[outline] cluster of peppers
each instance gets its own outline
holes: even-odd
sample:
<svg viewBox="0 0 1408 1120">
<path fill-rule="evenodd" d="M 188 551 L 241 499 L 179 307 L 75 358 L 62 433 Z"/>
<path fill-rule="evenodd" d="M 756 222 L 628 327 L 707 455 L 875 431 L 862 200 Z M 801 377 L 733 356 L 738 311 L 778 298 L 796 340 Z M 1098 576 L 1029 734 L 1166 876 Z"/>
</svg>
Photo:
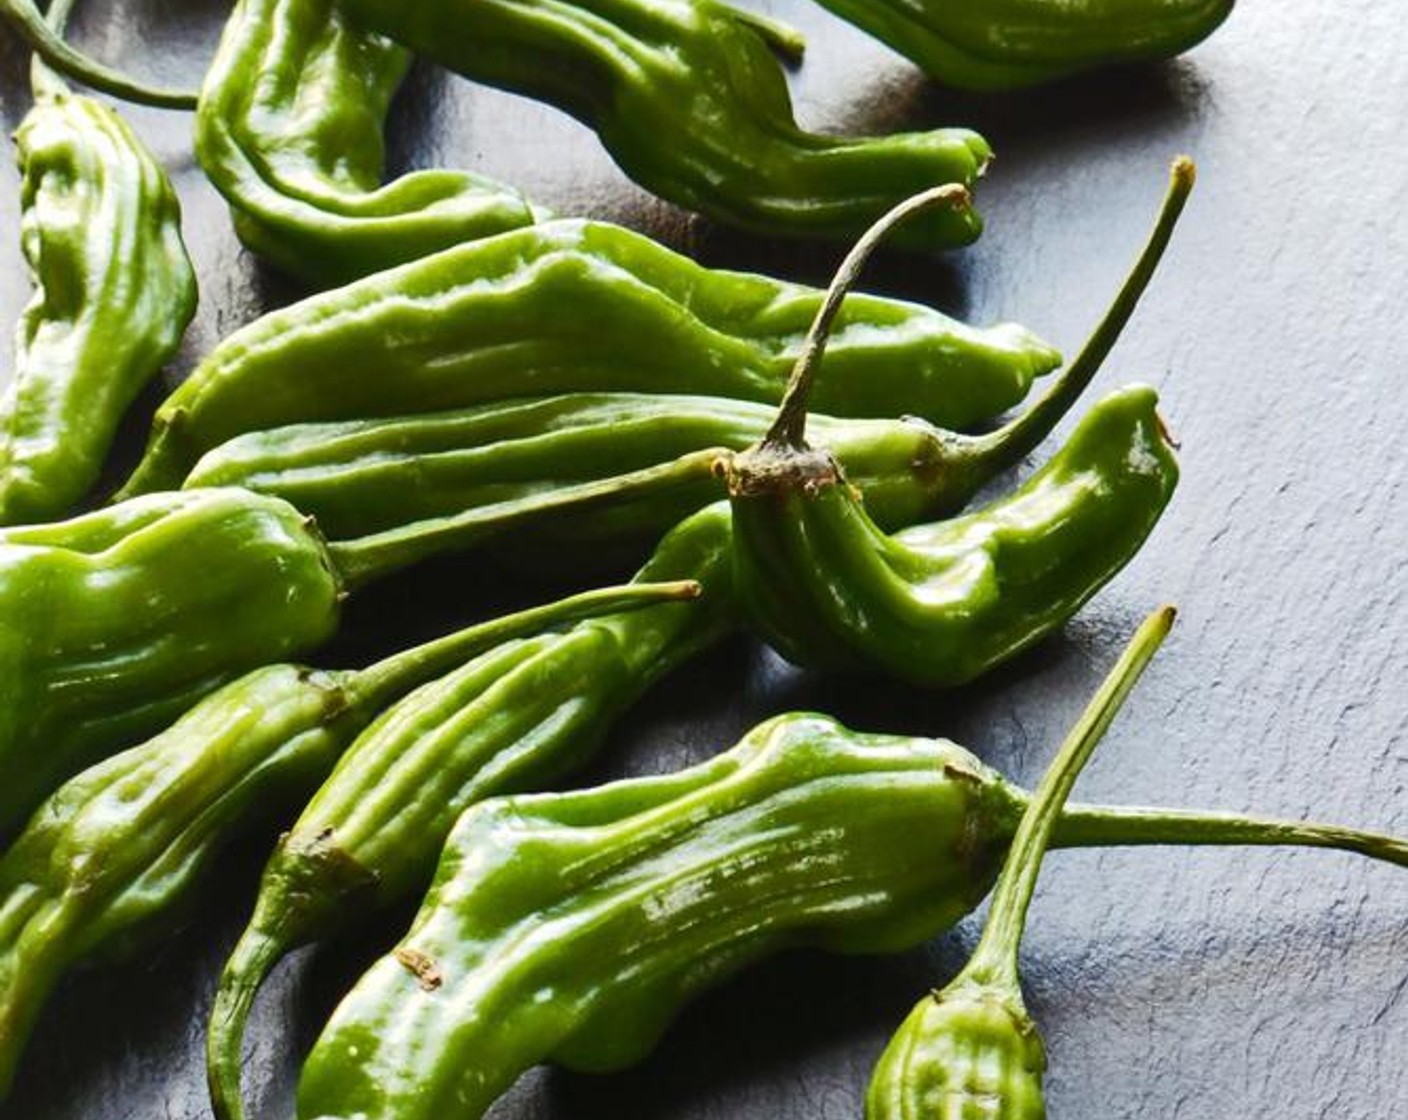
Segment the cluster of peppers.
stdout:
<svg viewBox="0 0 1408 1120">
<path fill-rule="evenodd" d="M 221 850 L 285 826 L 217 992 L 209 1034 L 210 1091 L 219 1120 L 239 1118 L 243 1030 L 262 980 L 285 953 L 425 894 L 411 931 L 347 995 L 307 1060 L 297 1102 L 304 1120 L 472 1120 L 538 1061 L 603 1071 L 639 1060 L 688 997 L 785 945 L 887 953 L 933 937 L 997 888 L 985 938 L 959 979 L 918 1005 L 882 1057 L 866 1105 L 871 1119 L 1041 1115 L 1042 1044 L 1020 1000 L 1015 945 L 1047 845 L 1305 843 L 1408 866 L 1406 842 L 1336 826 L 1170 810 L 1065 806 L 1070 787 L 1173 619 L 1152 615 L 1030 797 L 949 741 L 857 733 L 815 713 L 776 716 L 699 768 L 572 794 L 532 793 L 591 759 L 615 718 L 664 674 L 744 626 L 800 665 L 881 671 L 929 687 L 971 681 L 1059 627 L 1137 552 L 1170 498 L 1179 471 L 1151 389 L 1126 387 L 1095 403 L 1056 454 L 1011 494 L 964 514 L 978 491 L 1034 451 L 1090 383 L 1149 282 L 1194 180 L 1181 159 L 1149 240 L 1105 318 L 1034 405 L 985 434 L 965 434 L 1017 404 L 1061 357 L 1021 326 L 973 328 L 916 304 L 848 293 L 869 252 L 893 230 L 908 246 L 958 246 L 980 231 L 969 190 L 990 156 L 983 138 L 961 129 L 876 138 L 817 137 L 795 124 L 779 60 L 801 55 L 795 31 L 715 0 L 439 1 L 239 0 L 198 98 L 126 78 L 64 43 L 65 0 L 41 17 L 27 0 L 0 6 L 35 47 L 35 108 L 21 129 L 25 253 L 35 276 L 0 452 L 0 916 L 0 1094 L 7 1089 L 44 998 L 69 967 L 138 950 L 178 928 Z M 414 50 L 485 82 L 546 99 L 592 125 L 625 171 L 660 195 L 724 222 L 790 235 L 863 235 L 828 291 L 704 267 L 606 222 L 557 219 L 507 186 L 456 171 L 416 171 L 384 185 L 382 121 Z M 173 193 L 155 162 L 113 112 L 68 90 L 55 70 L 132 101 L 196 109 L 196 153 L 248 246 L 323 291 L 229 335 L 158 410 L 143 460 L 108 507 L 47 525 L 91 488 L 121 413 L 176 347 L 196 298 Z M 1016 0 L 993 6 L 835 0 L 827 6 L 909 55 L 938 80 L 981 89 L 1030 84 L 1104 63 L 1177 54 L 1220 24 L 1231 0 Z M 606 566 L 660 541 L 633 581 L 470 627 L 352 672 L 294 665 L 335 631 L 342 599 L 368 581 L 451 549 Z"/>
</svg>

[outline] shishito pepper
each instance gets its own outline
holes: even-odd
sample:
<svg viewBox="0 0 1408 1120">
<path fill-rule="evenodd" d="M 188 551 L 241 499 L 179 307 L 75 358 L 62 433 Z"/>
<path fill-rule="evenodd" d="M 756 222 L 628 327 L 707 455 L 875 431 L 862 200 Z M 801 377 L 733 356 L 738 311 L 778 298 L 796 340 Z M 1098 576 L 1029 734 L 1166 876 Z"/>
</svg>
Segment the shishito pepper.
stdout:
<svg viewBox="0 0 1408 1120">
<path fill-rule="evenodd" d="M 612 719 L 666 673 L 738 628 L 728 584 L 728 511 L 721 503 L 696 515 L 673 531 L 638 575 L 637 582 L 698 581 L 704 589 L 698 602 L 655 605 L 617 616 L 594 618 L 561 633 L 502 644 L 391 706 L 345 751 L 336 769 L 281 840 L 264 873 L 252 918 L 223 971 L 212 1012 L 208 1048 L 212 1104 L 220 1120 L 242 1115 L 240 1092 L 241 1046 L 245 1024 L 261 981 L 284 954 L 302 944 L 334 936 L 390 905 L 416 897 L 429 883 L 443 841 L 463 807 L 494 793 L 531 789 L 587 762 L 604 739 Z"/>
<path fill-rule="evenodd" d="M 220 1120 L 240 1116 L 239 1075 L 242 1032 L 258 986 L 280 957 L 299 943 L 336 934 L 374 903 L 382 907 L 414 893 L 431 875 L 435 853 L 458 811 L 479 798 L 507 789 L 522 788 L 585 760 L 602 734 L 602 718 L 634 699 L 659 675 L 739 626 L 732 591 L 731 520 L 727 504 L 720 503 L 696 513 L 665 538 L 639 579 L 695 578 L 705 584 L 705 601 L 685 615 L 672 607 L 654 607 L 610 627 L 595 621 L 517 652 L 498 650 L 404 701 L 349 750 L 335 775 L 310 804 L 268 865 L 252 920 L 225 969 L 213 1010 L 209 1048 L 213 1100 Z M 1138 300 L 1163 242 L 1158 231 L 1079 358 L 1029 411 L 990 436 L 934 438 L 929 454 L 888 464 L 875 499 L 886 515 L 901 521 L 922 509 L 952 511 L 1034 445 L 1086 384 Z M 556 404 L 535 402 L 521 407 L 549 429 L 564 414 Z M 492 430 L 505 418 L 492 414 L 484 423 Z M 887 436 L 875 450 L 893 450 Z"/>
<path fill-rule="evenodd" d="M 768 234 L 854 236 L 897 200 L 938 181 L 973 185 L 991 156 L 987 143 L 975 133 L 958 128 L 853 139 L 806 132 L 797 125 L 776 49 L 801 52 L 796 33 L 715 0 L 371 0 L 343 0 L 352 18 L 475 80 L 547 101 L 594 128 L 608 152 L 627 175 L 653 193 L 715 219 Z M 982 224 L 968 203 L 939 213 L 908 231 L 912 243 L 928 246 L 964 245 L 977 237 Z"/>
<path fill-rule="evenodd" d="M 1046 851 L 1075 781 L 1173 623 L 1173 608 L 1164 608 L 1148 618 L 1069 734 L 1034 794 L 1017 828 L 994 893 L 982 936 L 968 963 L 951 983 L 921 999 L 891 1040 L 877 1064 L 866 1097 L 866 1120 L 943 1120 L 972 1117 L 994 1120 L 1044 1120 L 1045 1110 L 1041 1084 L 1046 1065 L 1045 1045 L 1023 1002 L 1019 979 L 1018 952 L 1028 907 Z"/>
<path fill-rule="evenodd" d="M 557 220 L 447 250 L 266 315 L 224 339 L 159 409 L 145 457 L 123 492 L 129 495 L 179 486 L 200 456 L 238 435 L 295 423 L 394 416 L 459 408 L 516 397 L 590 391 L 695 393 L 769 402 L 780 398 L 795 352 L 822 298 L 818 290 L 756 275 L 707 269 L 641 235 L 607 223 Z M 920 304 L 856 295 L 839 317 L 817 406 L 844 416 L 894 416 L 909 412 L 950 428 L 965 429 L 1016 404 L 1037 377 L 1060 364 L 1057 352 L 1012 323 L 974 329 Z"/>
<path fill-rule="evenodd" d="M 208 696 L 161 735 L 82 772 L 47 799 L 0 861 L 0 1099 L 7 1092 L 34 1020 L 63 973 L 83 962 L 131 956 L 172 932 L 186 919 L 213 862 L 232 841 L 296 808 L 329 773 L 340 753 L 381 709 L 416 686 L 493 647 L 590 615 L 624 611 L 696 593 L 698 586 L 685 583 L 603 589 L 477 625 L 406 651 L 360 671 L 327 671 L 286 664 L 259 668 Z"/>
<path fill-rule="evenodd" d="M 36 102 L 15 133 L 21 170 L 21 246 L 37 290 L 23 313 L 17 336 L 15 371 L 0 406 L 0 525 L 42 520 L 62 514 L 89 491 L 97 478 L 124 411 L 176 349 L 196 306 L 196 279 L 181 238 L 179 203 L 164 170 L 130 127 L 110 107 L 73 91 L 37 57 L 30 78 Z M 49 17 L 61 29 L 71 0 L 59 0 Z"/>
<path fill-rule="evenodd" d="M 0 530 L 0 774 L 0 837 L 24 820 L 40 799 L 81 768 L 162 728 L 202 696 L 237 673 L 311 649 L 335 630 L 341 586 L 326 548 L 297 511 L 282 501 L 228 488 L 148 496 L 62 522 Z"/>
<path fill-rule="evenodd" d="M 309 651 L 333 634 L 344 594 L 427 556 L 475 546 L 513 527 L 518 520 L 537 521 L 557 511 L 613 499 L 629 479 L 565 494 L 542 493 L 493 509 L 396 527 L 367 537 L 328 542 L 308 518 L 283 501 L 234 487 L 145 495 L 69 521 L 0 530 L 0 773 L 0 835 L 21 822 L 39 801 L 76 771 L 154 733 L 214 688 L 245 670 Z"/>
<path fill-rule="evenodd" d="M 203 169 L 231 206 L 237 233 L 246 246 L 298 277 L 319 285 L 342 283 L 475 238 L 532 223 L 541 214 L 516 191 L 481 176 L 450 170 L 415 171 L 382 186 L 385 148 L 382 130 L 390 102 L 410 63 L 410 54 L 384 37 L 351 24 L 335 0 L 240 0 L 231 14 L 204 84 L 196 116 L 195 151 Z"/>
<path fill-rule="evenodd" d="M 365 536 L 411 523 L 476 511 L 485 519 L 536 494 L 580 492 L 620 482 L 619 501 L 593 503 L 580 517 L 561 507 L 550 520 L 524 521 L 501 539 L 520 555 L 530 547 L 556 556 L 563 544 L 591 542 L 593 558 L 641 537 L 656 539 L 671 525 L 713 499 L 716 492 L 702 470 L 710 448 L 741 449 L 765 436 L 773 413 L 767 406 L 731 398 L 631 393 L 582 393 L 519 399 L 468 409 L 351 421 L 294 425 L 241 435 L 205 454 L 186 477 L 184 487 L 239 485 L 281 497 L 313 516 L 330 539 Z M 844 464 L 849 480 L 863 492 L 868 513 L 882 526 L 896 527 L 952 513 L 966 505 L 978 488 L 1034 449 L 1086 388 L 1138 303 L 1168 237 L 1167 221 L 1157 227 L 1087 344 L 1036 403 L 997 430 L 981 435 L 954 434 L 912 417 L 903 420 L 810 418 L 813 434 Z"/>
<path fill-rule="evenodd" d="M 1154 390 L 1135 386 L 1114 393 L 1094 406 L 1059 453 L 1011 496 L 962 518 L 887 535 L 868 514 L 832 455 L 808 447 L 803 436 L 808 385 L 824 350 L 827 318 L 888 223 L 903 219 L 907 207 L 899 207 L 867 236 L 845 262 L 818 318 L 774 427 L 761 443 L 722 464 L 733 510 L 736 590 L 750 620 L 770 644 L 795 663 L 821 668 L 877 667 L 922 686 L 951 686 L 969 681 L 1056 629 L 1130 560 L 1153 529 L 1176 485 L 1178 470 L 1170 440 L 1157 414 Z M 1192 162 L 1177 161 L 1150 250 L 1166 241 L 1193 181 Z M 1141 267 L 1152 269 L 1158 254 L 1147 251 Z"/>
<path fill-rule="evenodd" d="M 929 76 L 948 85 L 983 90 L 1029 86 L 1100 66 L 1169 58 L 1188 50 L 1216 30 L 1231 12 L 1235 0 L 818 0 L 823 6 L 871 34 L 920 66 Z"/>
<path fill-rule="evenodd" d="M 886 953 L 908 949 L 954 924 L 987 894 L 1030 798 L 956 744 L 942 740 L 856 733 L 819 714 L 793 713 L 764 722 L 724 755 L 678 774 L 624 781 L 581 792 L 491 799 L 468 810 L 455 826 L 424 904 L 404 940 L 366 973 L 339 1006 L 306 1060 L 296 1096 L 299 1120 L 475 1120 L 529 1067 L 547 1060 L 587 1073 L 616 1070 L 642 1059 L 688 999 L 780 949 L 801 945 L 845 953 Z M 1056 847 L 1139 844 L 1298 844 L 1342 848 L 1408 868 L 1408 841 L 1330 826 L 1171 810 L 1068 807 L 1051 840 Z"/>
</svg>

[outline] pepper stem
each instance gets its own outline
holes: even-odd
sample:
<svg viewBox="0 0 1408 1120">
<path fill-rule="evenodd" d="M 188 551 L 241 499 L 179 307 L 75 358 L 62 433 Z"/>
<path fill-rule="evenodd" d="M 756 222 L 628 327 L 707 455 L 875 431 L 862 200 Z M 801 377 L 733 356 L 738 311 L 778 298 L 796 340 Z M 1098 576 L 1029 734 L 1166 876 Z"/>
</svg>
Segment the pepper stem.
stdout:
<svg viewBox="0 0 1408 1120">
<path fill-rule="evenodd" d="M 1018 952 L 1029 904 L 1038 878 L 1045 853 L 1072 787 L 1173 624 L 1176 610 L 1167 605 L 1151 614 L 1142 624 L 1065 739 L 1032 798 L 1010 846 L 982 936 L 963 973 L 965 978 L 1018 991 Z"/>
<path fill-rule="evenodd" d="M 668 582 L 640 583 L 596 589 L 475 625 L 391 656 L 353 675 L 345 687 L 350 705 L 378 711 L 418 682 L 431 679 L 484 650 L 510 640 L 581 619 L 638 610 L 662 603 L 698 598 L 703 591 L 700 582 L 686 579 Z"/>
<path fill-rule="evenodd" d="M 1056 848 L 1168 845 L 1187 846 L 1290 846 L 1323 848 L 1350 852 L 1408 869 L 1408 838 L 1317 822 L 1256 817 L 1237 813 L 1140 807 L 1070 805 L 1064 812 L 1050 844 Z"/>
<path fill-rule="evenodd" d="M 45 63 L 37 52 L 31 60 L 30 79 L 32 93 L 36 101 L 54 101 L 70 91 L 60 75 Z M 62 38 L 76 0 L 53 0 L 45 15 L 45 21 L 56 36 Z"/>
<path fill-rule="evenodd" d="M 932 188 L 902 201 L 879 219 L 861 236 L 844 259 L 833 278 L 805 339 L 801 352 L 790 375 L 778 414 L 761 444 L 768 449 L 806 450 L 805 429 L 810 390 L 825 350 L 834 320 L 842 304 L 874 250 L 893 228 L 911 216 L 942 204 L 960 208 L 969 204 L 971 195 L 962 184 L 951 183 Z"/>
<path fill-rule="evenodd" d="M 1077 355 L 1043 396 L 1017 418 L 976 442 L 985 461 L 1010 468 L 1036 448 L 1089 384 L 1127 324 L 1161 260 L 1196 179 L 1196 167 L 1188 156 L 1179 156 L 1172 162 L 1168 186 L 1157 218 L 1145 244 L 1112 303 Z"/>
<path fill-rule="evenodd" d="M 0 16 L 6 17 L 31 49 L 58 72 L 98 90 L 128 101 L 160 108 L 189 110 L 196 107 L 197 93 L 187 91 L 177 91 L 147 84 L 132 78 L 92 58 L 68 44 L 48 22 L 31 0 L 0 0 Z"/>
<path fill-rule="evenodd" d="M 346 541 L 330 541 L 327 547 L 339 575 L 350 590 L 428 557 L 449 551 L 467 549 L 525 523 L 541 522 L 546 515 L 589 511 L 599 505 L 643 495 L 658 494 L 663 484 L 689 485 L 712 475 L 714 463 L 729 452 L 715 447 L 681 456 L 670 462 L 602 480 L 535 495 L 450 516 L 426 520 Z"/>
</svg>

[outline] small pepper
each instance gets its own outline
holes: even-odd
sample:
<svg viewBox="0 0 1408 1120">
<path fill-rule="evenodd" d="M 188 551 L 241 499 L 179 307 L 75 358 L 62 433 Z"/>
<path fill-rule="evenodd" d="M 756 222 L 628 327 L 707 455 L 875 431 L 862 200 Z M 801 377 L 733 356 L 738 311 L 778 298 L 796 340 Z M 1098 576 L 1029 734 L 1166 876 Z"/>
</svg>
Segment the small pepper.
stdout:
<svg viewBox="0 0 1408 1120">
<path fill-rule="evenodd" d="M 346 593 L 431 555 L 475 546 L 513 527 L 517 520 L 538 521 L 556 511 L 616 497 L 620 482 L 570 493 L 533 495 L 503 508 L 401 526 L 368 537 L 327 542 L 312 521 L 283 501 L 233 487 L 147 495 L 62 523 L 0 530 L 0 773 L 0 835 L 22 822 L 38 801 L 79 770 L 156 732 L 211 690 L 250 668 L 313 650 L 333 633 Z"/>
<path fill-rule="evenodd" d="M 866 1097 L 866 1120 L 945 1120 L 962 1117 L 983 1117 L 989 1120 L 1043 1120 L 1046 1114 L 1041 1084 L 1047 1061 L 1041 1037 L 1025 1006 L 1020 989 L 1018 955 L 1026 914 L 1046 851 L 1074 783 L 1171 626 L 1174 610 L 1166 607 L 1148 618 L 1069 734 L 1030 801 L 1010 845 L 979 944 L 962 972 L 946 987 L 923 998 L 900 1027 L 879 1060 Z"/>
<path fill-rule="evenodd" d="M 30 77 L 36 103 L 21 122 L 15 136 L 21 173 L 21 244 L 36 290 L 19 323 L 15 373 L 0 405 L 0 524 L 41 520 L 62 514 L 93 487 L 125 409 L 174 353 L 196 306 L 196 279 L 180 235 L 180 206 L 165 171 L 118 114 L 90 97 L 75 94 L 37 57 Z M 50 20 L 61 30 L 72 0 L 61 0 L 50 9 Z"/>
<path fill-rule="evenodd" d="M 948 85 L 979 90 L 1006 89 L 1033 85 L 1101 66 L 1170 58 L 1191 48 L 1215 31 L 1232 11 L 1234 0 L 818 0 L 824 7 L 871 34 L 917 64 L 933 79 Z"/>
<path fill-rule="evenodd" d="M 582 617 L 631 609 L 697 593 L 697 584 L 605 588 L 468 628 L 357 671 L 327 671 L 286 664 L 259 668 L 209 695 L 161 735 L 90 768 L 65 784 L 41 806 L 0 862 L 0 1097 L 7 1093 L 28 1035 L 50 991 L 66 971 L 81 962 L 131 956 L 175 931 L 196 901 L 214 861 L 233 841 L 297 808 L 329 773 L 339 754 L 381 709 L 416 686 L 493 647 Z"/>
<path fill-rule="evenodd" d="M 802 43 L 796 32 L 714 0 L 432 0 L 408 4 L 398 0 L 343 0 L 350 16 L 471 79 L 547 101 L 595 129 L 603 145 L 625 173 L 652 193 L 720 221 L 770 235 L 853 236 L 897 200 L 935 182 L 975 183 L 991 156 L 986 140 L 970 130 L 946 129 L 868 138 L 836 137 L 803 131 L 796 122 L 778 53 L 801 55 Z M 963 245 L 978 237 L 982 223 L 968 202 L 936 213 L 907 231 L 910 244 L 926 247 Z"/>
<path fill-rule="evenodd" d="M 990 888 L 1030 799 L 958 745 L 940 740 L 852 732 L 823 716 L 795 712 L 766 721 L 725 754 L 678 774 L 619 782 L 583 792 L 495 798 L 472 807 L 456 823 L 423 906 L 401 944 L 374 964 L 339 1005 L 307 1059 L 296 1094 L 299 1120 L 475 1120 L 529 1067 L 548 1060 L 585 1073 L 616 1070 L 641 1060 L 689 998 L 786 947 L 805 946 L 845 953 L 888 953 L 909 949 L 950 926 L 974 907 Z M 1052 840 L 1056 847 L 1134 844 L 1297 843 L 1344 848 L 1408 868 L 1408 841 L 1329 826 L 1177 811 L 1070 807 L 1062 813 Z"/>
<path fill-rule="evenodd" d="M 327 550 L 296 510 L 281 501 L 230 488 L 148 496 L 62 522 L 0 530 L 0 774 L 0 838 L 22 823 L 40 800 L 78 770 L 155 732 L 231 676 L 315 647 L 333 634 L 342 588 Z"/>
<path fill-rule="evenodd" d="M 800 340 L 822 299 L 818 290 L 761 276 L 707 269 L 639 234 L 603 222 L 559 221 L 535 225 L 445 251 L 270 313 L 224 339 L 159 409 L 144 458 L 123 496 L 179 486 L 200 456 L 240 434 L 303 422 L 373 418 L 446 410 L 517 397 L 588 391 L 691 393 L 774 402 L 780 397 Z M 894 416 L 908 411 L 949 428 L 966 429 L 1022 399 L 1034 379 L 1059 365 L 1059 354 L 1013 323 L 973 329 L 927 307 L 890 299 L 856 295 L 839 317 L 817 406 L 845 416 Z"/>
<path fill-rule="evenodd" d="M 1013 494 L 965 517 L 888 535 L 870 518 L 832 455 L 808 447 L 803 436 L 808 385 L 824 350 L 827 318 L 887 225 L 931 200 L 922 196 L 894 212 L 859 243 L 843 265 L 814 326 L 775 425 L 762 443 L 722 463 L 734 516 L 736 592 L 752 623 L 782 655 L 802 665 L 821 668 L 877 667 L 920 686 L 950 686 L 968 682 L 1059 627 L 1128 562 L 1152 530 L 1175 487 L 1179 471 L 1151 389 L 1135 386 L 1116 392 L 1095 405 L 1060 452 Z M 1193 181 L 1191 161 L 1175 162 L 1168 195 L 1126 295 L 1136 295 L 1155 267 Z M 1101 358 L 1113 339 L 1098 330 L 1087 347 Z"/>
<path fill-rule="evenodd" d="M 502 644 L 390 707 L 347 749 L 335 770 L 278 845 L 264 872 L 253 916 L 222 973 L 212 1012 L 207 1046 L 212 1102 L 219 1120 L 240 1117 L 240 1051 L 245 1024 L 261 982 L 283 955 L 303 943 L 336 935 L 369 915 L 424 892 L 446 836 L 463 807 L 493 793 L 533 788 L 590 760 L 613 719 L 660 677 L 737 628 L 727 581 L 728 511 L 722 503 L 691 518 L 669 535 L 637 577 L 637 582 L 697 581 L 704 589 L 698 603 L 656 605 L 627 614 L 594 618 L 562 633 Z"/>
<path fill-rule="evenodd" d="M 336 0 L 240 0 L 231 14 L 204 84 L 196 116 L 195 151 L 203 169 L 231 206 L 238 235 L 246 246 L 290 273 L 319 286 L 342 283 L 463 242 L 534 222 L 542 214 L 515 191 L 480 175 L 441 169 L 411 172 L 383 186 L 384 154 L 383 128 L 390 101 L 408 69 L 410 54 L 385 38 L 349 23 Z"/>
</svg>

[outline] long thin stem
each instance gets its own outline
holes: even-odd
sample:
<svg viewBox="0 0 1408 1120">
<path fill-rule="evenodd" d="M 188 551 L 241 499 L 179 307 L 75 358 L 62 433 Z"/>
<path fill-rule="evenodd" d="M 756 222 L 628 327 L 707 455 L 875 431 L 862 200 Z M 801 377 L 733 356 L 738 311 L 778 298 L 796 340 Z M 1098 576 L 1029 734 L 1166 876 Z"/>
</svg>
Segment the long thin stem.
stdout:
<svg viewBox="0 0 1408 1120">
<path fill-rule="evenodd" d="M 777 416 L 763 441 L 764 446 L 805 449 L 805 427 L 810 389 L 827 344 L 833 322 L 843 302 L 875 248 L 893 228 L 914 214 L 941 205 L 961 208 L 971 201 L 969 193 L 961 184 L 945 184 L 917 194 L 899 203 L 874 223 L 858 240 L 844 259 L 832 280 L 805 339 L 802 350 L 792 370 Z"/>
<path fill-rule="evenodd" d="M 1172 162 L 1169 183 L 1155 224 L 1142 250 L 1116 296 L 1076 357 L 1057 378 L 1050 389 L 1032 406 L 1014 420 L 977 441 L 985 460 L 1007 466 L 1014 465 L 1035 449 L 1086 388 L 1103 363 L 1128 322 L 1162 258 L 1195 181 L 1196 169 L 1192 159 L 1181 155 Z"/>
<path fill-rule="evenodd" d="M 0 16 L 6 17 L 29 46 L 56 70 L 93 88 L 125 100 L 160 108 L 193 109 L 198 101 L 195 92 L 171 90 L 137 81 L 71 47 L 49 24 L 31 0 L 0 0 Z"/>
<path fill-rule="evenodd" d="M 1164 845 L 1183 846 L 1280 846 L 1312 847 L 1352 852 L 1374 860 L 1408 868 L 1408 839 L 1327 823 L 1258 817 L 1238 813 L 1139 807 L 1068 805 L 1050 842 L 1053 848 L 1075 848 Z"/>
<path fill-rule="evenodd" d="M 354 675 L 347 687 L 350 703 L 377 710 L 421 681 L 427 680 L 453 667 L 479 651 L 522 636 L 580 619 L 643 609 L 657 604 L 699 598 L 703 586 L 692 579 L 668 582 L 631 584 L 592 590 L 472 626 L 386 658 Z"/>
<path fill-rule="evenodd" d="M 1034 794 L 1012 841 L 982 937 L 963 974 L 1015 989 L 1018 983 L 1018 951 L 1028 909 L 1050 839 L 1076 780 L 1171 628 L 1175 615 L 1174 607 L 1164 606 L 1142 624 L 1066 738 Z"/>
<path fill-rule="evenodd" d="M 390 572 L 446 551 L 466 549 L 522 524 L 540 522 L 549 515 L 588 512 L 601 505 L 642 496 L 654 496 L 670 485 L 689 484 L 712 476 L 714 464 L 729 451 L 713 448 L 681 456 L 671 462 L 609 478 L 472 510 L 452 516 L 426 520 L 346 541 L 329 541 L 328 550 L 345 585 L 353 589 Z"/>
</svg>

